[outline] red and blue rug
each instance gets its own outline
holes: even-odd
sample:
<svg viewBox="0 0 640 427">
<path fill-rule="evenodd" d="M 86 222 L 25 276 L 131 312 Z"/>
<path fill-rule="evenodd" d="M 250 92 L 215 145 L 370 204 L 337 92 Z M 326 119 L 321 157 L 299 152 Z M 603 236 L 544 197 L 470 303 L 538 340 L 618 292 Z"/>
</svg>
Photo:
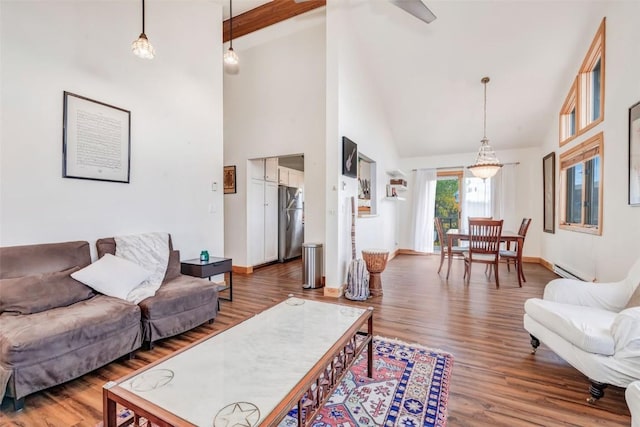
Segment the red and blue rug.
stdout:
<svg viewBox="0 0 640 427">
<path fill-rule="evenodd" d="M 453 362 L 452 355 L 420 346 L 377 336 L 374 340 L 374 360 L 373 379 L 366 376 L 366 354 L 361 355 L 358 361 L 346 375 L 311 425 L 317 427 L 394 426 L 409 427 L 441 427 L 446 425 L 449 384 Z M 280 427 L 292 427 L 297 425 L 297 410 L 294 410 L 280 423 Z"/>
</svg>

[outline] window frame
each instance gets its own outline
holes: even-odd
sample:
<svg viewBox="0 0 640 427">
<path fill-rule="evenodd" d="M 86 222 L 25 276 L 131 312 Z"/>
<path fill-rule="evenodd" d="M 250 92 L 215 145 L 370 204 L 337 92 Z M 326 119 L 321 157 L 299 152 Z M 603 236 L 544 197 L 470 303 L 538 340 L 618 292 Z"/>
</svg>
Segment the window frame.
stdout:
<svg viewBox="0 0 640 427">
<path fill-rule="evenodd" d="M 603 199 L 604 186 L 603 182 L 604 174 L 604 139 L 603 132 L 601 132 L 561 154 L 560 155 L 560 184 L 559 188 L 560 192 L 560 209 L 559 228 L 567 230 L 580 232 L 597 235 L 602 235 L 603 221 L 603 210 L 604 206 Z M 597 226 L 589 225 L 585 224 L 585 195 L 587 188 L 585 178 L 586 162 L 596 157 L 599 157 L 599 177 L 598 200 L 598 222 Z M 567 207 L 567 170 L 578 164 L 583 164 L 583 176 L 581 192 L 581 223 L 570 223 L 566 222 Z"/>
<path fill-rule="evenodd" d="M 604 121 L 605 111 L 605 47 L 606 17 L 603 18 L 579 69 L 578 74 L 574 79 L 559 113 L 559 142 L 560 148 Z M 593 82 L 592 73 L 599 63 L 600 68 L 599 89 L 599 117 L 593 120 L 589 117 L 593 111 L 593 106 L 591 102 L 594 98 L 592 87 Z M 568 134 L 567 117 L 575 108 L 575 132 L 572 136 Z"/>
</svg>

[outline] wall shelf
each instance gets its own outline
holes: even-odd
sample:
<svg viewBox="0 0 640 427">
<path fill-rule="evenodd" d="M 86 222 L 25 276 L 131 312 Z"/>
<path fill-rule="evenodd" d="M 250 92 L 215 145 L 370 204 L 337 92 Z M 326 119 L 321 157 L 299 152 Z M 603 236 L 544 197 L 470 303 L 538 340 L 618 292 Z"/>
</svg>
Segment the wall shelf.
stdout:
<svg viewBox="0 0 640 427">
<path fill-rule="evenodd" d="M 394 169 L 396 170 L 390 170 L 386 172 L 387 174 L 388 175 L 394 178 L 402 178 L 406 177 L 406 174 L 402 171 L 398 169 Z"/>
<path fill-rule="evenodd" d="M 402 197 L 392 197 L 388 196 L 384 198 L 387 200 L 398 201 L 405 201 L 406 199 Z"/>
<path fill-rule="evenodd" d="M 398 191 L 402 192 L 407 191 L 407 186 L 401 185 L 389 184 L 391 188 L 395 188 Z"/>
</svg>

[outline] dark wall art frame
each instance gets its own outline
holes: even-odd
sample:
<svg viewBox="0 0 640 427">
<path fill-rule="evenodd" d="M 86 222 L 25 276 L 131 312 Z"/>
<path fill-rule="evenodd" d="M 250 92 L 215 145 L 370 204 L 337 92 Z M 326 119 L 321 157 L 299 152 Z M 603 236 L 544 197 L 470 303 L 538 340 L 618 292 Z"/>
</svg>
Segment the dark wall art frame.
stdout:
<svg viewBox="0 0 640 427">
<path fill-rule="evenodd" d="M 130 183 L 130 154 L 131 150 L 130 129 L 130 111 L 68 92 L 64 91 L 63 100 L 63 154 L 62 177 L 71 178 L 126 183 Z"/>
<path fill-rule="evenodd" d="M 549 233 L 555 233 L 555 152 L 551 152 L 543 158 L 543 231 Z"/>
<path fill-rule="evenodd" d="M 640 206 L 640 101 L 629 108 L 629 186 L 628 203 L 632 206 Z"/>
<path fill-rule="evenodd" d="M 224 166 L 223 175 L 223 182 L 224 194 L 236 194 L 236 165 L 231 165 L 229 166 Z"/>
<path fill-rule="evenodd" d="M 343 147 L 342 158 L 342 173 L 344 176 L 356 178 L 357 176 L 358 159 L 358 155 L 357 144 L 346 137 L 343 137 L 342 140 Z"/>
</svg>

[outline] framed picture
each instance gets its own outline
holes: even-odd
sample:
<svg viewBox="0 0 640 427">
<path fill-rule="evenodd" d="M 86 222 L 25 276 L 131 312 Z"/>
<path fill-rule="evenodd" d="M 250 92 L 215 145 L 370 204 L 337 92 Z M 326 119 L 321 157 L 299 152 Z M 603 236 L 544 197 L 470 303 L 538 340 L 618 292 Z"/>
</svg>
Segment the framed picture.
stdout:
<svg viewBox="0 0 640 427">
<path fill-rule="evenodd" d="M 223 179 L 224 194 L 236 194 L 236 168 L 235 164 L 230 166 L 224 166 Z"/>
<path fill-rule="evenodd" d="M 130 111 L 71 93 L 65 91 L 63 105 L 63 178 L 72 178 L 126 183 L 130 183 Z"/>
<path fill-rule="evenodd" d="M 636 206 L 640 206 L 640 102 L 638 102 L 629 109 L 629 197 L 628 199 L 629 205 Z"/>
<path fill-rule="evenodd" d="M 543 158 L 543 211 L 543 231 L 549 233 L 555 233 L 555 152 L 551 152 Z"/>
<path fill-rule="evenodd" d="M 343 147 L 343 153 L 342 174 L 346 176 L 356 178 L 357 176 L 357 163 L 358 159 L 357 144 L 346 137 L 342 137 Z"/>
</svg>

